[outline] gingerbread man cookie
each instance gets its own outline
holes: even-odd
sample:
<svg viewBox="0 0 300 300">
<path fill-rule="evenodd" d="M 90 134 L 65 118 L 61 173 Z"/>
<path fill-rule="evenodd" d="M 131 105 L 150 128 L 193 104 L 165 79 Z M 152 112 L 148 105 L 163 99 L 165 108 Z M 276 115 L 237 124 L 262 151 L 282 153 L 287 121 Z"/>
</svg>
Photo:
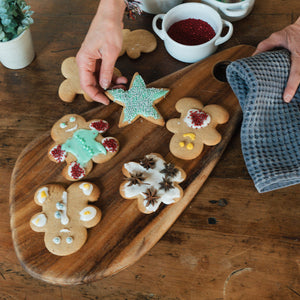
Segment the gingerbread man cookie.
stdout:
<svg viewBox="0 0 300 300">
<path fill-rule="evenodd" d="M 128 29 L 123 29 L 123 42 L 122 49 L 119 55 L 120 56 L 124 55 L 125 51 L 129 57 L 133 59 L 136 59 L 140 56 L 142 52 L 145 53 L 149 53 L 155 50 L 157 46 L 157 42 L 155 37 L 153 34 L 146 30 L 142 29 L 131 31 Z"/>
<path fill-rule="evenodd" d="M 153 154 L 146 155 L 139 163 L 131 162 L 124 164 L 122 171 L 126 177 L 124 182 L 120 185 L 120 192 L 121 196 L 127 199 L 137 199 L 138 205 L 138 209 L 143 213 L 147 214 L 155 212 L 157 210 L 161 203 L 168 205 L 179 201 L 183 195 L 183 190 L 178 184 L 184 180 L 186 176 L 185 172 L 180 168 L 175 166 L 171 163 L 167 163 L 159 154 Z"/>
<path fill-rule="evenodd" d="M 112 137 L 103 137 L 101 134 L 107 131 L 110 125 L 104 120 L 93 120 L 86 122 L 84 118 L 78 115 L 70 114 L 63 117 L 54 124 L 51 131 L 51 137 L 56 143 L 50 147 L 48 154 L 49 158 L 56 163 L 60 163 L 66 161 L 67 165 L 63 170 L 62 175 L 67 179 L 73 181 L 79 180 L 89 174 L 93 166 L 93 162 L 98 163 L 103 163 L 109 160 L 118 152 L 119 146 L 118 140 Z"/>
<path fill-rule="evenodd" d="M 136 72 L 133 77 L 130 85 L 129 90 L 125 91 L 122 89 L 114 89 L 106 91 L 105 93 L 109 99 L 119 104 L 123 107 L 119 123 L 119 127 L 123 127 L 128 125 L 132 123 L 140 117 L 142 117 L 155 124 L 163 126 L 165 122 L 163 118 L 155 106 L 159 102 L 169 93 L 169 89 L 161 88 L 147 88 L 145 83 L 142 77 Z"/>
<path fill-rule="evenodd" d="M 35 204 L 42 206 L 42 212 L 37 213 L 31 218 L 30 223 L 31 228 L 37 232 L 45 232 L 44 239 L 46 248 L 53 254 L 63 256 L 71 254 L 79 250 L 85 244 L 87 237 L 87 229 L 96 225 L 101 220 L 101 211 L 95 206 L 89 205 L 88 202 L 93 202 L 99 199 L 100 192 L 97 186 L 88 182 L 77 182 L 69 186 L 66 191 L 61 184 L 48 184 L 39 188 L 36 192 L 34 198 Z"/>
<path fill-rule="evenodd" d="M 176 109 L 182 116 L 178 119 L 172 119 L 167 122 L 166 126 L 168 130 L 174 134 L 170 142 L 170 150 L 173 155 L 181 159 L 190 160 L 199 156 L 203 149 L 204 145 L 212 146 L 218 144 L 221 140 L 221 134 L 216 129 L 217 124 L 223 124 L 227 122 L 229 118 L 228 112 L 220 106 L 215 104 L 204 106 L 199 100 L 192 98 L 181 98 L 176 104 Z"/>
<path fill-rule="evenodd" d="M 60 99 L 65 102 L 72 102 L 75 98 L 77 94 L 82 94 L 84 97 L 86 101 L 91 102 L 93 101 L 82 89 L 80 85 L 79 72 L 75 57 L 69 57 L 64 60 L 62 64 L 61 69 L 62 74 L 66 79 L 60 84 L 58 92 Z M 115 67 L 114 72 L 114 76 L 118 76 L 117 77 L 121 76 L 121 72 L 117 69 Z"/>
</svg>

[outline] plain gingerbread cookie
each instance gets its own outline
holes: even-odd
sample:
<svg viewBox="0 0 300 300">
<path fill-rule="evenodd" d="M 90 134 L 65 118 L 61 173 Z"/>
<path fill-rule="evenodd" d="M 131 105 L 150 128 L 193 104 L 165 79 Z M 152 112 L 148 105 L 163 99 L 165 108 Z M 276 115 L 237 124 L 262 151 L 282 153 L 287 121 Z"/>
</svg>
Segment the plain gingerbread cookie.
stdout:
<svg viewBox="0 0 300 300">
<path fill-rule="evenodd" d="M 193 98 L 181 98 L 176 104 L 176 109 L 182 116 L 178 119 L 172 119 L 167 122 L 166 126 L 168 130 L 174 134 L 171 139 L 169 147 L 172 154 L 177 157 L 182 159 L 189 160 L 193 159 L 199 156 L 203 149 L 204 145 L 212 146 L 218 144 L 221 140 L 221 134 L 216 129 L 217 124 L 223 124 L 227 122 L 229 118 L 228 112 L 221 106 L 213 104 L 205 106 L 198 100 Z"/>
<path fill-rule="evenodd" d="M 53 125 L 51 132 L 51 136 L 55 143 L 49 148 L 48 155 L 51 160 L 57 163 L 59 163 L 66 161 L 67 165 L 63 170 L 62 175 L 67 179 L 73 181 L 80 180 L 89 174 L 93 166 L 93 162 L 98 163 L 103 163 L 111 159 L 118 152 L 119 148 L 118 140 L 112 137 L 103 137 L 102 134 L 108 130 L 109 124 L 104 120 L 95 119 L 87 122 L 83 117 L 74 114 L 70 114 L 64 116 Z"/>
<path fill-rule="evenodd" d="M 60 84 L 58 92 L 60 99 L 65 102 L 73 102 L 77 94 L 82 94 L 84 97 L 86 101 L 91 102 L 94 100 L 88 96 L 82 89 L 80 85 L 79 72 L 75 57 L 69 57 L 64 60 L 62 64 L 61 69 L 62 74 L 66 79 Z M 122 76 L 121 75 L 121 72 L 116 68 L 114 68 L 114 75 L 118 77 Z"/>
<path fill-rule="evenodd" d="M 179 185 L 186 177 L 186 173 L 180 168 L 171 163 L 167 163 L 159 154 L 152 153 L 145 156 L 139 163 L 133 162 L 129 162 L 123 165 L 122 171 L 125 176 L 125 180 L 120 187 L 120 193 L 123 198 L 128 199 L 136 199 L 137 201 L 138 208 L 142 213 L 149 214 L 154 212 L 159 208 L 160 204 L 170 205 L 170 204 L 178 202 L 183 196 L 183 190 Z"/>
<path fill-rule="evenodd" d="M 100 192 L 97 186 L 88 182 L 78 182 L 72 184 L 66 190 L 61 184 L 48 184 L 41 187 L 35 192 L 34 200 L 37 205 L 42 206 L 42 211 L 36 214 L 31 218 L 30 223 L 31 228 L 37 232 L 45 232 L 44 239 L 46 248 L 52 253 L 56 255 L 63 256 L 71 254 L 77 251 L 83 246 L 87 239 L 87 229 L 95 226 L 101 219 L 101 210 L 95 206 L 89 205 L 88 202 L 94 202 L 99 199 Z"/>
<path fill-rule="evenodd" d="M 157 42 L 155 36 L 150 32 L 146 30 L 142 29 L 131 31 L 128 29 L 123 29 L 123 42 L 122 49 L 119 55 L 120 56 L 125 55 L 125 51 L 129 57 L 133 59 L 138 59 L 136 58 L 140 57 L 141 53 L 149 53 L 155 50 L 157 46 Z"/>
</svg>

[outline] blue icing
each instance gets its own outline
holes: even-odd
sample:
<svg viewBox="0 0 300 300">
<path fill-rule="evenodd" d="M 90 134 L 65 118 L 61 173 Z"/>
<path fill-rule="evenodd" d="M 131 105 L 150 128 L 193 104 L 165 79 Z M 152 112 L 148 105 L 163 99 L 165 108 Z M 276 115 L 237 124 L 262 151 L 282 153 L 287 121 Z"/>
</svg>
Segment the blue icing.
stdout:
<svg viewBox="0 0 300 300">
<path fill-rule="evenodd" d="M 72 138 L 68 139 L 62 146 L 62 150 L 72 153 L 77 159 L 77 161 L 81 166 L 85 166 L 87 162 L 95 156 L 99 154 L 106 154 L 107 152 L 104 146 L 100 143 L 95 140 L 98 134 L 99 133 L 95 130 L 79 129 L 73 134 Z"/>
</svg>

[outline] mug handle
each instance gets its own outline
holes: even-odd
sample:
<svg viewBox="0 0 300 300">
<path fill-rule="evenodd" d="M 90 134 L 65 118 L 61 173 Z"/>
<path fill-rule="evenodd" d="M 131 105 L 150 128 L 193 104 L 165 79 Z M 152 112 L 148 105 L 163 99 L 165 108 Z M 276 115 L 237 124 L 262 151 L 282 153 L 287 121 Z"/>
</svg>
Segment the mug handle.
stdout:
<svg viewBox="0 0 300 300">
<path fill-rule="evenodd" d="M 224 25 L 228 27 L 229 28 L 227 34 L 223 37 L 219 37 L 215 42 L 215 46 L 217 46 L 224 43 L 225 42 L 230 39 L 233 33 L 233 27 L 232 23 L 231 23 L 228 21 L 222 19 L 223 26 L 224 28 Z"/>
<path fill-rule="evenodd" d="M 225 8 L 219 7 L 221 8 L 219 8 L 224 15 L 228 17 L 233 17 L 240 18 L 246 16 L 248 12 L 249 4 L 250 3 L 246 3 L 242 5 L 241 5 L 240 9 L 236 10 Z"/>
<path fill-rule="evenodd" d="M 160 29 L 157 27 L 157 23 L 158 19 L 159 19 L 163 20 L 165 15 L 166 14 L 159 14 L 155 16 L 154 17 L 152 21 L 152 27 L 155 33 L 163 40 L 165 39 L 165 34 L 164 30 Z"/>
</svg>

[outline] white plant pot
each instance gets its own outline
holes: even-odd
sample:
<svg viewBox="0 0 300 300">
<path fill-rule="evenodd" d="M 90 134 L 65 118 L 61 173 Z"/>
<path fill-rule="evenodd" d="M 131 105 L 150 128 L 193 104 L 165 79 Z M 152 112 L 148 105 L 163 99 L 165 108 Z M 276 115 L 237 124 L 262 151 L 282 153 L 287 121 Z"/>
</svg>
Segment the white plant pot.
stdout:
<svg viewBox="0 0 300 300">
<path fill-rule="evenodd" d="M 24 32 L 14 39 L 6 42 L 0 42 L 0 62 L 6 67 L 10 69 L 21 69 L 29 65 L 33 60 L 35 56 L 31 34 L 29 27 Z"/>
</svg>

